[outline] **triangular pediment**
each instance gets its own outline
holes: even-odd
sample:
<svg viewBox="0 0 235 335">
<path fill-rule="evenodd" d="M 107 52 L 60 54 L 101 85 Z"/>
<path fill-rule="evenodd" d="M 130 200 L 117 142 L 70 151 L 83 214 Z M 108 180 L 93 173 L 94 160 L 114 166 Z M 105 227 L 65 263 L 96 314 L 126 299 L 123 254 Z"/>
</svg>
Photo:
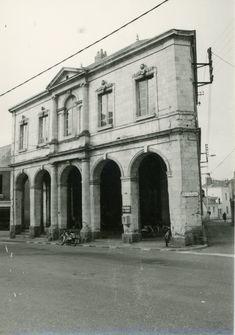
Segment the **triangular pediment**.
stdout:
<svg viewBox="0 0 235 335">
<path fill-rule="evenodd" d="M 47 87 L 47 89 L 51 89 L 52 87 L 56 86 L 61 83 L 64 83 L 71 78 L 79 74 L 84 72 L 84 69 L 80 68 L 75 68 L 63 67 L 52 80 Z"/>
</svg>

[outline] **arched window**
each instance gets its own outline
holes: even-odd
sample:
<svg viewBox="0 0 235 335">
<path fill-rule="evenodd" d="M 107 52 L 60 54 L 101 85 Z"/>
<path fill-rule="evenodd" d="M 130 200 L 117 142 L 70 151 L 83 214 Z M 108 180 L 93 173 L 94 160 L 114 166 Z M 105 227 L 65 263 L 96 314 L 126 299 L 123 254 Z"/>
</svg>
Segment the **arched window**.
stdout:
<svg viewBox="0 0 235 335">
<path fill-rule="evenodd" d="M 71 96 L 66 102 L 64 116 L 64 136 L 68 136 L 73 134 L 73 121 L 76 105 L 76 98 L 73 96 Z"/>
</svg>

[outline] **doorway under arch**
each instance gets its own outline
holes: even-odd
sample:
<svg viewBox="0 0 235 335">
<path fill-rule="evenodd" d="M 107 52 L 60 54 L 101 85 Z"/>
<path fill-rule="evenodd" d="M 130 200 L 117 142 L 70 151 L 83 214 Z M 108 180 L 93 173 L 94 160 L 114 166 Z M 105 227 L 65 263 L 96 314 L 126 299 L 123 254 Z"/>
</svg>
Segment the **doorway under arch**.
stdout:
<svg viewBox="0 0 235 335">
<path fill-rule="evenodd" d="M 16 182 L 16 216 L 15 218 L 17 227 L 20 227 L 20 231 L 23 231 L 29 229 L 30 223 L 30 190 L 29 179 L 28 177 L 24 172 L 17 177 Z"/>
<path fill-rule="evenodd" d="M 161 236 L 164 232 L 166 227 L 170 226 L 169 201 L 168 192 L 167 169 L 166 164 L 160 156 L 154 153 L 145 154 L 140 162 L 138 169 L 139 191 L 139 224 L 142 235 L 142 237 L 146 237 Z"/>
<path fill-rule="evenodd" d="M 81 174 L 77 167 L 71 165 L 71 166 L 66 167 L 61 176 L 61 207 L 62 227 L 68 229 L 82 229 L 82 185 Z"/>
<path fill-rule="evenodd" d="M 104 164 L 100 174 L 100 218 L 101 226 L 100 228 L 102 237 L 114 237 L 119 236 L 123 233 L 122 218 L 122 206 L 121 183 L 121 174 L 119 166 L 115 162 L 111 160 L 107 160 Z"/>
<path fill-rule="evenodd" d="M 40 233 L 45 233 L 47 228 L 49 228 L 51 224 L 51 178 L 49 172 L 46 170 L 40 170 L 37 174 L 35 178 L 35 208 L 36 226 L 40 226 Z"/>
</svg>

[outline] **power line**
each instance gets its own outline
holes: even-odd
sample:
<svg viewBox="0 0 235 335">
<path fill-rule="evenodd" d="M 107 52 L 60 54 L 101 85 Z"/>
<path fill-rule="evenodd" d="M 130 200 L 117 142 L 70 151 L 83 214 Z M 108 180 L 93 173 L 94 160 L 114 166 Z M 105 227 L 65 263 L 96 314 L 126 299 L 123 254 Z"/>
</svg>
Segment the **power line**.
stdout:
<svg viewBox="0 0 235 335">
<path fill-rule="evenodd" d="M 81 49 L 69 56 L 49 67 L 35 75 L 8 90 L 3 93 L 0 94 L 0 98 L 1 97 L 23 85 L 31 81 L 36 78 L 52 69 L 68 60 L 72 58 L 78 54 L 100 42 L 110 36 L 116 33 L 132 23 L 138 20 L 149 13 L 153 11 L 165 3 L 169 1 L 170 0 L 164 0 L 164 1 L 148 10 L 140 15 L 129 21 L 118 28 L 112 31 L 94 42 Z"/>
<path fill-rule="evenodd" d="M 233 67 L 235 67 L 235 65 L 234 65 L 231 63 L 225 60 L 225 59 L 218 55 L 213 52 L 212 53 L 212 54 L 219 58 L 219 59 L 223 61 L 229 65 Z"/>
<path fill-rule="evenodd" d="M 229 156 L 235 151 L 235 148 L 233 148 L 233 150 L 219 163 L 211 172 L 211 173 L 215 171 Z"/>
</svg>

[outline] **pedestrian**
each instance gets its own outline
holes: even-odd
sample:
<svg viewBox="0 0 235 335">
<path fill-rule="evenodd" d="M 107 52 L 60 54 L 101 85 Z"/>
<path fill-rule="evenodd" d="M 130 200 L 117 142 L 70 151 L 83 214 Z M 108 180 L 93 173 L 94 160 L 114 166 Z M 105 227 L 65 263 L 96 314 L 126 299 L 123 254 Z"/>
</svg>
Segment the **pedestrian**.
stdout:
<svg viewBox="0 0 235 335">
<path fill-rule="evenodd" d="M 167 248 L 168 246 L 168 245 L 171 239 L 171 231 L 170 227 L 167 227 L 167 230 L 164 236 L 165 241 L 166 245 Z"/>
<path fill-rule="evenodd" d="M 224 221 L 225 223 L 226 221 L 226 213 L 224 212 L 222 216 Z"/>
</svg>

